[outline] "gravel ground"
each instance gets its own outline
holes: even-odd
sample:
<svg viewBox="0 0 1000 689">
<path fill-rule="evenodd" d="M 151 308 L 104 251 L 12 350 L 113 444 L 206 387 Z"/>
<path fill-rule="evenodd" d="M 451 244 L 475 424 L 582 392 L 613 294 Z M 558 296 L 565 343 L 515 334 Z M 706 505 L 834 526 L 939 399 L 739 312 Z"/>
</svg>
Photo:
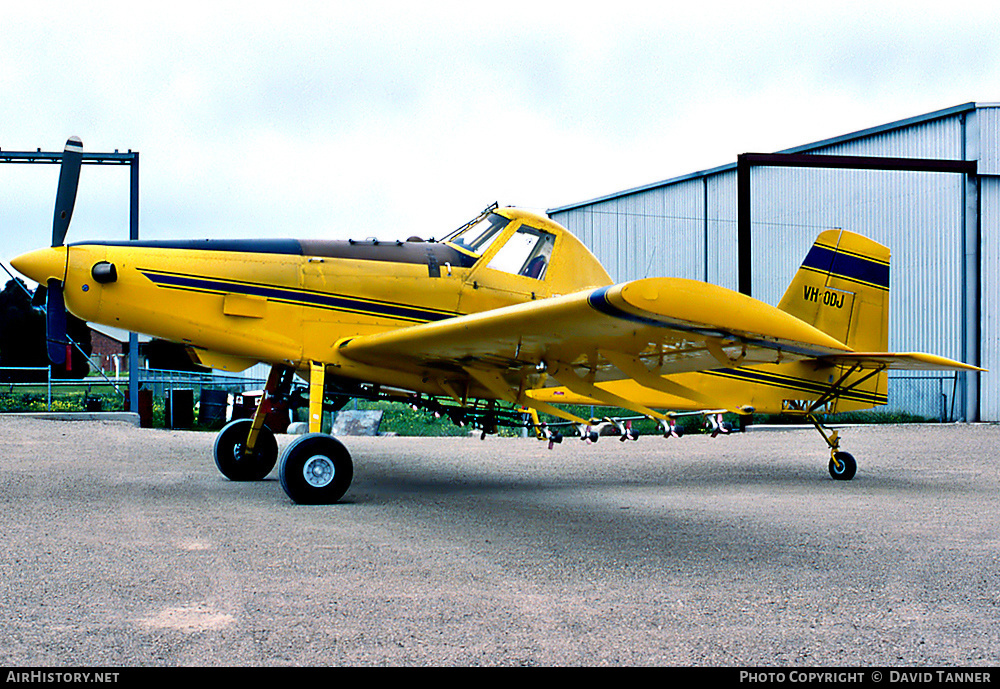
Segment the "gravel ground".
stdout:
<svg viewBox="0 0 1000 689">
<path fill-rule="evenodd" d="M 308 508 L 290 503 L 273 475 L 262 483 L 236 484 L 218 475 L 211 458 L 213 434 L 141 429 L 115 422 L 61 422 L 0 416 L 0 522 L 5 543 L 0 559 L 0 614 L 4 622 L 0 661 L 5 666 L 427 665 L 990 666 L 1000 662 L 1000 523 L 998 509 L 1000 425 L 892 426 L 844 429 L 844 448 L 858 457 L 859 473 L 853 482 L 833 482 L 827 474 L 828 451 L 815 431 L 757 432 L 726 437 L 642 438 L 636 443 L 566 441 L 552 450 L 532 439 L 346 438 L 356 463 L 355 481 L 343 504 Z"/>
</svg>

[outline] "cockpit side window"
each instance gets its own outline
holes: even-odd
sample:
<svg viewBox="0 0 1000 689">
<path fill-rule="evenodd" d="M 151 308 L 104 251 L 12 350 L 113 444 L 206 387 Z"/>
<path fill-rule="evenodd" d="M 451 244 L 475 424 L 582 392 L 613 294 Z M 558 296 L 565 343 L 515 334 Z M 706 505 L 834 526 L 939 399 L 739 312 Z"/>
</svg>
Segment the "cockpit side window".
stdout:
<svg viewBox="0 0 1000 689">
<path fill-rule="evenodd" d="M 496 254 L 487 267 L 540 280 L 544 278 L 555 242 L 555 235 L 527 226 L 522 225 Z"/>
</svg>

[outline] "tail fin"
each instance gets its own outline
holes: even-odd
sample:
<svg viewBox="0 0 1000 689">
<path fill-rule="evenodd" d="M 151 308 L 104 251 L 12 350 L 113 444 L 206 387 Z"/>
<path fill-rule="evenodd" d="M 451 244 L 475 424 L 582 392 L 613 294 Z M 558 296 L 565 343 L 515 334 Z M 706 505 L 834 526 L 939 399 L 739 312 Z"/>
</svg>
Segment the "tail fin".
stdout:
<svg viewBox="0 0 1000 689">
<path fill-rule="evenodd" d="M 890 253 L 888 248 L 863 236 L 842 230 L 829 230 L 821 233 L 808 253 L 780 302 L 778 308 L 811 324 L 859 352 L 886 352 L 888 344 L 889 273 Z"/>
</svg>

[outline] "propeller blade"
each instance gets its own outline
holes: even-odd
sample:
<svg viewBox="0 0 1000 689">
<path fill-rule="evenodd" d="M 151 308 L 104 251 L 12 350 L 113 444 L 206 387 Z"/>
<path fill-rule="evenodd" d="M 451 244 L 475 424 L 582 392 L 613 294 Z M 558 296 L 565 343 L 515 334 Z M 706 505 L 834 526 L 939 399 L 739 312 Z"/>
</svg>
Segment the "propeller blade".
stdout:
<svg viewBox="0 0 1000 689">
<path fill-rule="evenodd" d="M 46 299 L 46 337 L 47 351 L 50 362 L 58 366 L 66 363 L 68 337 L 67 336 L 67 316 L 63 294 L 62 283 L 55 279 L 50 279 L 47 284 Z"/>
<path fill-rule="evenodd" d="M 64 243 L 75 203 L 82 159 L 83 148 L 81 139 L 74 136 L 67 140 L 63 153 L 57 192 L 52 235 L 52 246 L 60 246 Z"/>
</svg>

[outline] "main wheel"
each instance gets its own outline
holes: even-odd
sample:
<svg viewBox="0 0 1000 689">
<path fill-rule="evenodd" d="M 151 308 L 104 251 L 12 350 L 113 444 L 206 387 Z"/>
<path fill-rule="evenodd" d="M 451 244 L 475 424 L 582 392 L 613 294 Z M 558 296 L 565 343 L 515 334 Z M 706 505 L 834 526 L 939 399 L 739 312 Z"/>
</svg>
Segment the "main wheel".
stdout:
<svg viewBox="0 0 1000 689">
<path fill-rule="evenodd" d="M 829 472 L 832 478 L 836 480 L 851 480 L 855 475 L 857 467 L 855 459 L 852 455 L 846 452 L 837 452 L 835 455 L 836 461 L 832 457 L 829 464 Z"/>
<path fill-rule="evenodd" d="M 279 466 L 279 479 L 287 495 L 295 502 L 301 504 L 328 504 L 338 502 L 347 491 L 353 479 L 353 464 L 349 453 L 339 441 L 328 435 L 317 433 L 302 436 L 291 443 L 283 453 Z"/>
<path fill-rule="evenodd" d="M 252 481 L 261 480 L 269 474 L 274 467 L 278 456 L 278 445 L 273 433 L 265 426 L 260 429 L 253 452 L 248 455 L 244 451 L 252 425 L 252 419 L 237 419 L 226 425 L 217 435 L 214 446 L 214 457 L 216 465 L 222 474 L 234 481 Z"/>
</svg>

